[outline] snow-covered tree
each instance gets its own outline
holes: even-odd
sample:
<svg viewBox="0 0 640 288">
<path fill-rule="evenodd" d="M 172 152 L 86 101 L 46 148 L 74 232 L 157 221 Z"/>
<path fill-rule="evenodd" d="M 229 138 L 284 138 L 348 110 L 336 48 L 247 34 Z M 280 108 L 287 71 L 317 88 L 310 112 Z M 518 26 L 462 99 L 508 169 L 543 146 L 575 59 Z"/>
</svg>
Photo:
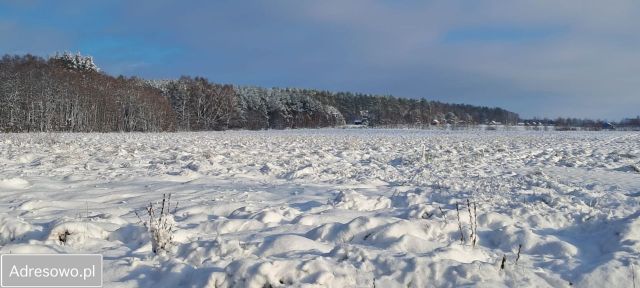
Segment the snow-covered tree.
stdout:
<svg viewBox="0 0 640 288">
<path fill-rule="evenodd" d="M 84 56 L 79 53 L 73 54 L 69 52 L 65 52 L 61 54 L 57 53 L 49 59 L 64 65 L 67 69 L 99 72 L 100 70 L 94 62 L 92 56 Z"/>
</svg>

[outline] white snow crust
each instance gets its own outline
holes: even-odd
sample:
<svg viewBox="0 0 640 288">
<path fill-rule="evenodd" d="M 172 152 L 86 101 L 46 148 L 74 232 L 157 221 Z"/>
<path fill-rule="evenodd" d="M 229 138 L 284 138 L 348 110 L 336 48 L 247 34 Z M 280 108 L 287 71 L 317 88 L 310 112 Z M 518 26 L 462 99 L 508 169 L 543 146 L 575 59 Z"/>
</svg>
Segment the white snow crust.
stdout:
<svg viewBox="0 0 640 288">
<path fill-rule="evenodd" d="M 200 133 L 0 134 L 0 253 L 100 253 L 104 255 L 104 287 L 635 287 L 640 287 L 640 147 L 640 134 L 631 132 L 463 131 L 346 129 L 204 132 Z M 134 212 L 144 215 L 150 201 L 157 205 L 168 192 L 178 209 L 171 209 L 175 230 L 168 253 L 153 254 L 150 235 Z M 472 230 L 478 235 L 475 246 L 470 239 Z M 466 203 L 476 204 L 476 214 Z M 461 242 L 460 227 L 465 239 Z"/>
</svg>

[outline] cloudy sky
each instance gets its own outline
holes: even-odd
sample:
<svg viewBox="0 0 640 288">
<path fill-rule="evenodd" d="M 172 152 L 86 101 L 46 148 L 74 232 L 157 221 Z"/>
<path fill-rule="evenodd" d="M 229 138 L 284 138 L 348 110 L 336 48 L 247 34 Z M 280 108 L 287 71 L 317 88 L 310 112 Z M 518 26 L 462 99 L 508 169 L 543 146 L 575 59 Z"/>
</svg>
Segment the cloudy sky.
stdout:
<svg viewBox="0 0 640 288">
<path fill-rule="evenodd" d="M 109 74 L 137 75 L 147 78 L 174 78 L 183 75 L 202 75 L 214 82 L 279 87 L 286 86 L 382 94 L 506 108 L 527 117 L 585 117 L 615 120 L 640 113 L 640 0 L 529 0 L 509 1 L 487 0 L 444 0 L 440 1 L 356 0 L 170 1 L 152 0 L 130 1 L 65 1 L 5 0 L 0 2 L 0 54 L 31 54 L 46 56 L 65 50 L 93 55 L 101 68 Z"/>
</svg>

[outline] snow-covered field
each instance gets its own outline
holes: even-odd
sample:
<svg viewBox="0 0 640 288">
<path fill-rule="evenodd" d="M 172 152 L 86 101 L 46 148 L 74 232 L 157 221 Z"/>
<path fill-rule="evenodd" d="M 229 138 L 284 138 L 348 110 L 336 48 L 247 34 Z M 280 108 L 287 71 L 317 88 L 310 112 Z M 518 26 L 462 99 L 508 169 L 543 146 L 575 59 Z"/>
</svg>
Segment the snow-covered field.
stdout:
<svg viewBox="0 0 640 288">
<path fill-rule="evenodd" d="M 103 253 L 105 287 L 463 287 L 640 287 L 640 134 L 635 132 L 452 131 L 323 129 L 283 131 L 147 134 L 0 134 L 0 253 Z M 145 207 L 160 200 L 170 192 L 175 225 L 172 247 L 156 256 L 152 251 L 149 234 L 136 214 L 146 221 Z"/>
</svg>

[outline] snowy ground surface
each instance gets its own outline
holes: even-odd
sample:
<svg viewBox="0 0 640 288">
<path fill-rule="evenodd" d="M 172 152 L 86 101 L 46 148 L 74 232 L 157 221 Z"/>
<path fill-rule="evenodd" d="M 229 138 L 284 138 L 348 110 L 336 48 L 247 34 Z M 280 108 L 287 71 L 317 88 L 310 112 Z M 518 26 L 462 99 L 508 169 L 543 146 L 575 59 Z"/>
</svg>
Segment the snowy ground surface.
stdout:
<svg viewBox="0 0 640 288">
<path fill-rule="evenodd" d="M 0 253 L 103 253 L 105 287 L 559 287 L 635 287 L 640 286 L 640 134 L 626 132 L 442 131 L 348 129 L 150 134 L 0 134 Z M 134 212 L 146 220 L 145 205 L 162 200 L 163 193 L 172 193 L 175 226 L 173 245 L 157 257 L 152 251 L 149 234 Z M 471 230 L 478 230 L 475 248 L 471 239 Z"/>
</svg>

